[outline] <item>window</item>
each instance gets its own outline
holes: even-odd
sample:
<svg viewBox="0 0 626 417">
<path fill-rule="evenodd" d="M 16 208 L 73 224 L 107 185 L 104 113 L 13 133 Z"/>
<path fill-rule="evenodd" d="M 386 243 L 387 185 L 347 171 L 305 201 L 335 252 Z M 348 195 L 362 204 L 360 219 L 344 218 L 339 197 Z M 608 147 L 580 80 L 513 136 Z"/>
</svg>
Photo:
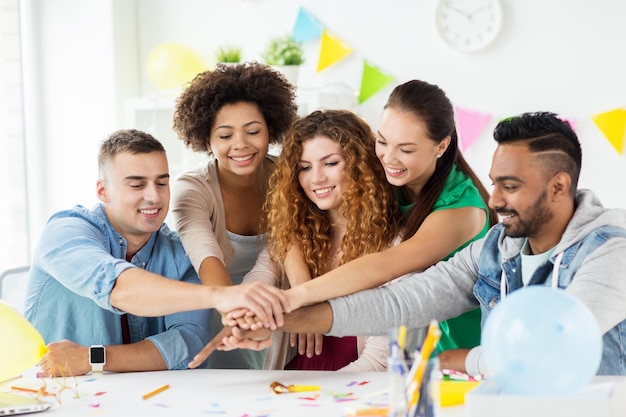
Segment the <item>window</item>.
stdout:
<svg viewBox="0 0 626 417">
<path fill-rule="evenodd" d="M 0 241 L 0 271 L 12 267 L 29 263 L 28 214 L 26 182 L 22 87 L 22 66 L 21 61 L 19 0 L 0 0 L 0 188 L 1 192 L 0 217 L 0 230 L 2 234 Z"/>
</svg>

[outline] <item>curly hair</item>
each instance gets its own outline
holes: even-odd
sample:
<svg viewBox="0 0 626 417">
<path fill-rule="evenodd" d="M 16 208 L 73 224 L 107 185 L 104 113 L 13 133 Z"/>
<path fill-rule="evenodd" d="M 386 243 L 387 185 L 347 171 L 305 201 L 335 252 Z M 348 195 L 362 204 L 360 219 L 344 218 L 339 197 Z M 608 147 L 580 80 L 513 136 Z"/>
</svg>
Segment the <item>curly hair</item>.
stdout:
<svg viewBox="0 0 626 417">
<path fill-rule="evenodd" d="M 186 146 L 194 151 L 211 153 L 211 149 L 206 145 L 218 111 L 225 105 L 243 102 L 256 104 L 264 118 L 269 130 L 270 144 L 281 144 L 285 134 L 297 116 L 297 106 L 295 102 L 295 87 L 291 85 L 281 73 L 264 64 L 256 62 L 248 62 L 237 65 L 228 65 L 218 64 L 214 70 L 200 73 L 193 79 L 177 99 L 173 121 L 173 128 Z"/>
<path fill-rule="evenodd" d="M 324 136 L 338 143 L 342 149 L 345 160 L 344 170 L 346 186 L 339 211 L 347 220 L 347 230 L 341 244 L 342 264 L 366 254 L 381 251 L 389 247 L 396 234 L 397 205 L 393 187 L 386 180 L 383 168 L 375 155 L 375 135 L 365 121 L 350 111 L 340 110 L 328 110 L 315 112 L 296 121 L 288 133 L 274 171 L 270 178 L 270 190 L 264 206 L 263 228 L 266 232 L 267 247 L 273 262 L 282 266 L 290 246 L 295 243 L 300 246 L 312 277 L 316 277 L 327 271 L 331 257 L 331 223 L 327 213 L 321 210 L 307 197 L 298 180 L 299 164 L 303 149 L 303 143 L 317 136 Z"/>
</svg>

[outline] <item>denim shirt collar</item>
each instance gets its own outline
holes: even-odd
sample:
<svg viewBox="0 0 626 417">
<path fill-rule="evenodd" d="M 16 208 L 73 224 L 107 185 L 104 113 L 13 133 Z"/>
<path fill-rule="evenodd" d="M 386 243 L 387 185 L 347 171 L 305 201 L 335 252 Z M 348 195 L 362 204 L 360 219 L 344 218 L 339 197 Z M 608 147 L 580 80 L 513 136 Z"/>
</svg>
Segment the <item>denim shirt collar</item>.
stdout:
<svg viewBox="0 0 626 417">
<path fill-rule="evenodd" d="M 127 252 L 127 241 L 112 225 L 106 213 L 103 203 L 99 203 L 93 210 L 96 215 L 102 219 L 105 228 L 109 234 L 109 242 L 114 252 L 119 254 L 119 259 L 125 259 Z M 157 238 L 158 232 L 153 232 L 150 236 L 148 240 L 132 258 L 131 263 L 144 269 L 153 251 Z"/>
</svg>

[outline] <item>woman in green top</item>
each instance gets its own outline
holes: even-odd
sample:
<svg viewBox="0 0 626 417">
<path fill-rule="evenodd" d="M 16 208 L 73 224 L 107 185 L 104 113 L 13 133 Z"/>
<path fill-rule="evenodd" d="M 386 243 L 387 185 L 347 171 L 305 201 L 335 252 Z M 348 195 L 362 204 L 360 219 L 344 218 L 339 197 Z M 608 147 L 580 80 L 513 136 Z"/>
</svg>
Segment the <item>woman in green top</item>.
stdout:
<svg viewBox="0 0 626 417">
<path fill-rule="evenodd" d="M 457 251 L 485 235 L 490 226 L 497 222 L 496 213 L 487 207 L 488 193 L 460 153 L 452 103 L 438 86 L 417 80 L 412 80 L 396 87 L 392 92 L 383 111 L 377 134 L 376 153 L 385 170 L 387 180 L 397 187 L 400 204 L 404 206 L 404 213 L 400 219 L 401 233 L 398 244 L 384 251 L 363 256 L 287 291 L 291 306 L 295 308 L 379 286 L 405 274 L 425 269 L 441 260 L 447 259 Z M 477 310 L 441 324 L 444 335 L 439 346 L 440 350 L 459 347 L 470 348 L 480 343 L 480 312 Z M 313 346 L 307 346 L 307 354 L 313 354 Z"/>
<path fill-rule="evenodd" d="M 483 208 L 486 212 L 488 209 L 478 189 L 474 184 L 471 178 L 462 171 L 454 164 L 441 192 L 432 207 L 431 212 L 456 208 L 471 207 Z M 438 346 L 438 351 L 460 348 L 471 348 L 480 345 L 481 312 L 479 307 L 453 319 L 448 320 L 440 323 L 442 334 Z M 490 227 L 490 222 L 483 221 L 483 230 L 474 237 L 455 249 L 440 260 L 446 260 L 473 241 L 484 236 Z M 407 201 L 403 193 L 399 190 L 398 195 L 400 211 L 405 217 L 417 203 Z M 462 221 L 460 218 L 455 221 Z"/>
</svg>

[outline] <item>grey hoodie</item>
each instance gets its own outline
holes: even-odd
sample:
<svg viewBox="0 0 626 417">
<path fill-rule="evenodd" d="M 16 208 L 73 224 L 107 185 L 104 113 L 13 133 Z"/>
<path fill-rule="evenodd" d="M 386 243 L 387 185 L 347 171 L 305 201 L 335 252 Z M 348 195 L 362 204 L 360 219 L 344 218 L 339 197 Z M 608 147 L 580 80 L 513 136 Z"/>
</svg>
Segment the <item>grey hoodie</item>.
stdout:
<svg viewBox="0 0 626 417">
<path fill-rule="evenodd" d="M 389 285 L 330 300 L 333 313 L 333 324 L 329 334 L 333 336 L 383 334 L 390 328 L 404 324 L 411 328 L 426 327 L 431 320 L 442 321 L 456 316 L 480 305 L 483 312 L 483 322 L 500 297 L 499 289 L 495 294 L 486 294 L 487 288 L 499 287 L 504 264 L 518 259 L 525 239 L 506 237 L 500 224 L 493 227 L 485 238 L 475 242 L 447 261 L 440 262 L 423 272 L 410 275 Z M 591 190 L 581 190 L 577 193 L 575 213 L 550 259 L 553 264 L 561 252 L 565 254 L 559 269 L 558 285 L 587 305 L 595 316 L 603 334 L 617 327 L 626 332 L 626 223 L 626 209 L 605 209 Z M 479 368 L 480 350 L 475 350 L 468 358 L 466 365 L 471 373 L 481 373 Z M 507 277 L 508 292 L 519 288 L 517 277 Z M 621 358 L 618 368 L 610 373 L 626 374 L 626 365 Z M 489 286 L 482 281 L 485 275 L 492 281 Z M 546 265 L 550 276 L 553 267 Z"/>
</svg>

